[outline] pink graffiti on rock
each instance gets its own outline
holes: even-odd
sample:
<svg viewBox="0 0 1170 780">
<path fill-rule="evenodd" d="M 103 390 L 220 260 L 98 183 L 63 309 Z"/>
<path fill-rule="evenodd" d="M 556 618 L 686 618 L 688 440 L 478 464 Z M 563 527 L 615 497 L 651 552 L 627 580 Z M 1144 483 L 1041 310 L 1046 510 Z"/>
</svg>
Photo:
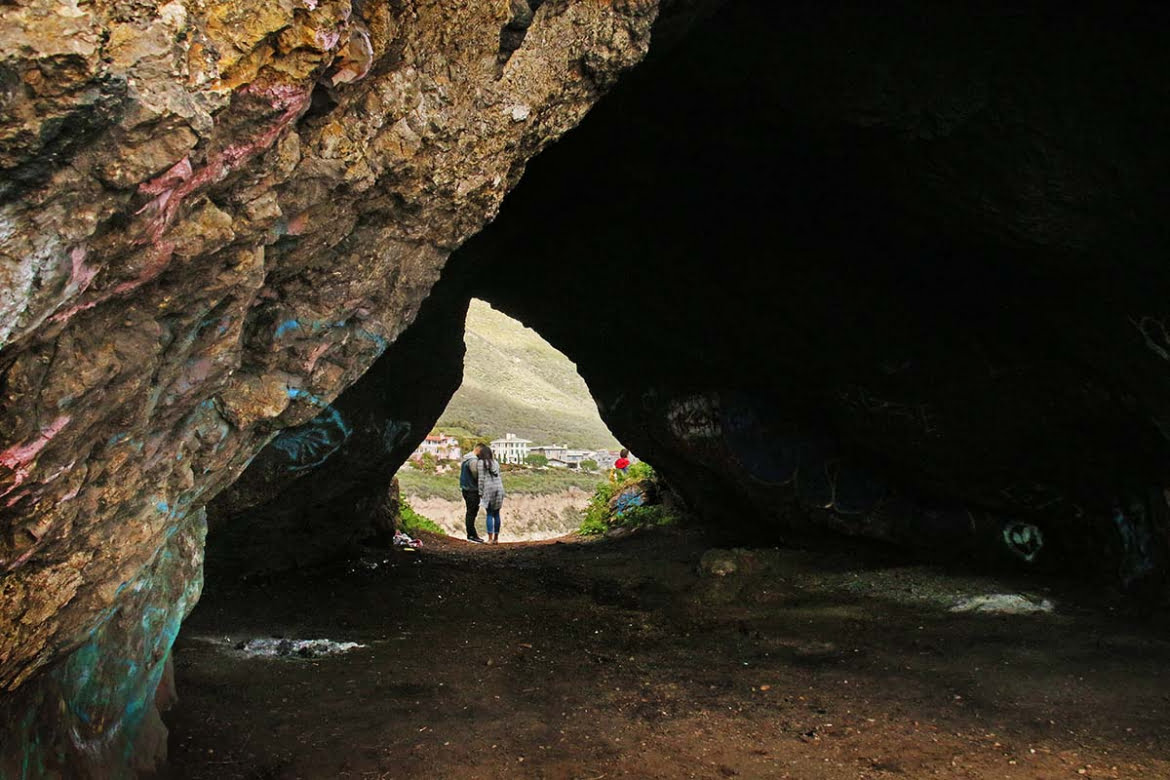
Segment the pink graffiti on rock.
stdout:
<svg viewBox="0 0 1170 780">
<path fill-rule="evenodd" d="M 7 495 L 22 484 L 28 477 L 31 472 L 31 467 L 37 456 L 50 442 L 71 420 L 71 416 L 63 415 L 58 417 L 48 426 L 41 430 L 33 440 L 24 444 L 14 445 L 0 452 L 0 464 L 10 470 L 15 476 L 13 484 L 1 493 L 0 497 Z"/>
</svg>

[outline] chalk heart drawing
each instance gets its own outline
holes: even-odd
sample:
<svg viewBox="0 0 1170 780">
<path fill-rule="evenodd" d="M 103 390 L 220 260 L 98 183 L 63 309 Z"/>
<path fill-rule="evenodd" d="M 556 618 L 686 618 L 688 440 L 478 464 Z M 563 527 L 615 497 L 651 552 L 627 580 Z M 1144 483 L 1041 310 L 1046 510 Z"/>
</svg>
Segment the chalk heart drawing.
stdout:
<svg viewBox="0 0 1170 780">
<path fill-rule="evenodd" d="M 1044 545 L 1043 535 L 1040 529 L 1033 524 L 1016 521 L 1006 524 L 1003 529 L 1003 539 L 1008 548 L 1017 556 L 1023 560 L 1030 563 L 1034 561 Z"/>
</svg>

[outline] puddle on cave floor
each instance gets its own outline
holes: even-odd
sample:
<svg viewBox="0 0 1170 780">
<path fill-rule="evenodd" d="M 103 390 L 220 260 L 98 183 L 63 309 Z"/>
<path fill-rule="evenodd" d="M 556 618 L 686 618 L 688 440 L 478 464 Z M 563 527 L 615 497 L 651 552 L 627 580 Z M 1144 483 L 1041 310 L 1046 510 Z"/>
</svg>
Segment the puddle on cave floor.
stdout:
<svg viewBox="0 0 1170 780">
<path fill-rule="evenodd" d="M 1170 643 L 1163 625 L 1136 627 L 1057 584 L 959 576 L 859 555 L 766 550 L 708 556 L 698 535 L 661 529 L 615 541 L 565 541 L 487 547 L 429 536 L 422 553 L 392 555 L 379 567 L 342 566 L 225 589 L 212 586 L 187 624 L 175 652 L 180 705 L 167 716 L 174 778 L 692 777 L 863 778 L 906 777 L 1170 777 L 1170 738 L 1166 734 Z M 344 655 L 279 662 L 229 655 L 199 637 L 329 637 L 367 646 Z M 1021 614 L 950 611 L 984 595 L 991 603 L 1051 605 Z"/>
</svg>

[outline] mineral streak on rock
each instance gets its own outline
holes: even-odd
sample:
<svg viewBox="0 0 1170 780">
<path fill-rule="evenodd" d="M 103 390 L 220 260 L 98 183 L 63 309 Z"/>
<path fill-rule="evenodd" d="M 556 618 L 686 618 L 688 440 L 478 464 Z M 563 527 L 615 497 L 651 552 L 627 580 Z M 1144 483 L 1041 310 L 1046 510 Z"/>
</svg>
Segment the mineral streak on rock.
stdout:
<svg viewBox="0 0 1170 780">
<path fill-rule="evenodd" d="M 132 4 L 115 0 L 14 0 L 0 14 L 0 443 L 0 688 L 14 690 L 49 663 L 81 646 L 111 611 L 131 609 L 123 594 L 159 557 L 177 528 L 235 477 L 278 429 L 308 422 L 366 370 L 411 321 L 451 251 L 489 220 L 531 156 L 577 122 L 618 74 L 645 55 L 657 7 L 655 0 L 547 3 L 534 13 L 523 41 L 501 67 L 500 30 L 513 21 L 509 4 L 292 0 L 255 4 L 224 0 Z"/>
</svg>

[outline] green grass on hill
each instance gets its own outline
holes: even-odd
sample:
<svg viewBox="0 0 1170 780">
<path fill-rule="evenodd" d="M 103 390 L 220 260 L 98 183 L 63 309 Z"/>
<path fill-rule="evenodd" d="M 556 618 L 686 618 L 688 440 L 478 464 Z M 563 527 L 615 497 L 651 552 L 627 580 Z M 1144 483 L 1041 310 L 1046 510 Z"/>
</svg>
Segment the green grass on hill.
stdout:
<svg viewBox="0 0 1170 780">
<path fill-rule="evenodd" d="M 478 300 L 472 300 L 468 313 L 465 338 L 467 350 L 464 365 L 464 381 L 438 422 L 438 428 L 458 427 L 470 434 L 479 433 L 489 439 L 511 432 L 540 444 L 561 443 L 584 448 L 618 448 L 618 443 L 602 421 L 587 387 L 571 361 L 545 341 L 535 332 Z"/>
<path fill-rule="evenodd" d="M 503 479 L 507 494 L 549 495 L 564 492 L 573 486 L 592 493 L 607 477 L 603 474 L 590 474 L 564 470 L 531 471 L 530 470 L 504 472 Z M 452 501 L 462 500 L 458 484 L 458 472 L 454 470 L 443 474 L 429 474 L 406 465 L 397 474 L 403 496 L 425 498 L 437 497 Z"/>
</svg>

